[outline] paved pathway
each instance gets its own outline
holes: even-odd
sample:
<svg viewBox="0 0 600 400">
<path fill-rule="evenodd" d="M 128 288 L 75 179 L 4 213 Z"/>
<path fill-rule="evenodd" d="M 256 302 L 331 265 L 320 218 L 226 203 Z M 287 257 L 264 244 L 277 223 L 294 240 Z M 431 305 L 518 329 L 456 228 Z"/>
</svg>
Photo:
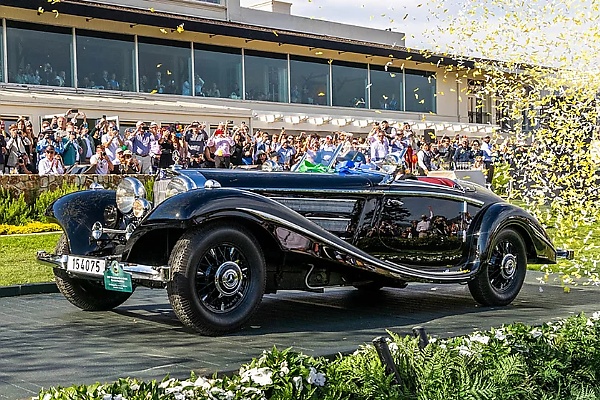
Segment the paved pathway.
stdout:
<svg viewBox="0 0 600 400">
<path fill-rule="evenodd" d="M 165 290 L 140 289 L 123 305 L 113 312 L 84 312 L 72 306 L 59 294 L 38 295 L 0 298 L 0 399 L 25 399 L 37 394 L 40 387 L 111 381 L 123 376 L 131 376 L 147 379 L 161 379 L 168 373 L 176 377 L 188 377 L 190 369 L 202 374 L 233 370 L 274 345 L 280 348 L 292 347 L 309 355 L 328 355 L 353 351 L 361 344 L 386 333 L 386 329 L 409 335 L 413 326 L 423 325 L 430 334 L 442 336 L 457 335 L 516 321 L 535 324 L 585 311 L 589 313 L 599 310 L 600 288 L 573 288 L 568 295 L 558 286 L 543 286 L 543 293 L 535 280 L 536 274 L 529 273 L 528 282 L 515 302 L 507 307 L 495 309 L 477 306 L 465 286 L 413 284 L 404 289 L 385 289 L 376 296 L 364 295 L 353 289 L 334 289 L 322 294 L 299 292 L 282 292 L 276 295 L 267 295 L 257 313 L 246 328 L 237 333 L 217 338 L 203 337 L 183 328 L 170 308 Z"/>
</svg>

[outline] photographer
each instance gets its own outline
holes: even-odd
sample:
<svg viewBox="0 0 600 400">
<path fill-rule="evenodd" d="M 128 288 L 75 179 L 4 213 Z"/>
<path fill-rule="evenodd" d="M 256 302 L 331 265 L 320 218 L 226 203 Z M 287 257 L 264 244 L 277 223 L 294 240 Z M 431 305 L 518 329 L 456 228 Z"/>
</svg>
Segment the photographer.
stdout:
<svg viewBox="0 0 600 400">
<path fill-rule="evenodd" d="M 129 150 L 124 150 L 126 151 L 122 152 L 123 156 L 120 160 L 120 168 L 123 174 L 139 174 L 141 169 L 138 160 L 133 157 L 133 153 Z"/>
<path fill-rule="evenodd" d="M 96 153 L 90 159 L 90 164 L 95 167 L 95 173 L 99 175 L 108 175 L 112 171 L 114 167 L 110 159 L 107 155 L 103 146 L 101 145 L 96 147 Z"/>
<path fill-rule="evenodd" d="M 45 149 L 45 153 L 46 157 L 40 160 L 38 168 L 39 170 L 39 175 L 60 175 L 64 173 L 64 167 L 60 155 L 57 154 L 53 145 L 48 145 Z"/>
<path fill-rule="evenodd" d="M 6 164 L 7 167 L 13 168 L 17 167 L 19 157 L 23 157 L 25 164 L 29 164 L 30 162 L 27 152 L 28 147 L 31 144 L 27 138 L 23 136 L 23 131 L 18 129 L 16 125 L 14 124 L 9 127 L 10 136 L 7 141 L 6 146 L 8 157 Z"/>
</svg>

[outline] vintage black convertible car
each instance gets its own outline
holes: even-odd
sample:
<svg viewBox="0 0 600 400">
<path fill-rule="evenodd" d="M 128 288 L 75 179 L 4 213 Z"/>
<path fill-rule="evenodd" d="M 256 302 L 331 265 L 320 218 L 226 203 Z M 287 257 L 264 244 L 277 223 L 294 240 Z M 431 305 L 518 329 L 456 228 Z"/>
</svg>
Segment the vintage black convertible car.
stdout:
<svg viewBox="0 0 600 400">
<path fill-rule="evenodd" d="M 53 204 L 47 212 L 65 229 L 55 254 L 38 253 L 38 259 L 52 264 L 59 289 L 70 302 L 83 310 L 107 310 L 118 306 L 128 299 L 136 286 L 166 288 L 174 311 L 183 323 L 203 334 L 216 335 L 239 329 L 249 320 L 264 294 L 289 289 L 320 291 L 331 286 L 355 286 L 358 290 L 373 291 L 385 287 L 404 287 L 410 282 L 466 283 L 476 301 L 487 306 L 503 306 L 512 302 L 522 288 L 528 263 L 555 263 L 557 252 L 541 225 L 527 212 L 504 201 L 485 188 L 466 182 L 439 179 L 432 182 L 412 179 L 394 179 L 392 175 L 374 172 L 354 173 L 348 175 L 208 169 L 169 171 L 155 183 L 153 202 L 146 200 L 144 186 L 136 178 L 126 177 L 116 191 L 97 188 L 65 195 Z"/>
</svg>

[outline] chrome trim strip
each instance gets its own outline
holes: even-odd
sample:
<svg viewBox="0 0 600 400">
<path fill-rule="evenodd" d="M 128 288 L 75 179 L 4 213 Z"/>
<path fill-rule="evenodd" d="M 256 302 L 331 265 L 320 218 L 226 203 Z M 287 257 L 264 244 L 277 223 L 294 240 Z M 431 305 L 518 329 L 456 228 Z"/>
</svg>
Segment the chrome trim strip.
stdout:
<svg viewBox="0 0 600 400">
<path fill-rule="evenodd" d="M 237 209 L 278 223 L 284 226 L 295 230 L 308 236 L 340 250 L 368 264 L 372 265 L 400 278 L 410 277 L 423 280 L 432 280 L 454 282 L 465 282 L 472 274 L 468 272 L 425 272 L 411 268 L 407 266 L 384 261 L 376 258 L 358 249 L 343 247 L 339 244 L 331 240 L 318 235 L 311 231 L 269 213 L 241 207 Z"/>
<path fill-rule="evenodd" d="M 323 199 L 311 198 L 297 198 L 275 197 L 270 197 L 270 199 L 274 200 L 287 207 L 301 213 L 304 212 L 311 212 L 336 213 L 349 214 L 353 212 L 358 200 L 328 199 L 324 202 Z"/>
<path fill-rule="evenodd" d="M 394 195 L 401 196 L 421 196 L 455 200 L 460 201 L 464 201 L 477 206 L 482 206 L 486 202 L 465 196 L 464 194 L 440 193 L 425 191 L 395 191 L 375 189 L 371 190 L 357 190 L 335 189 L 325 189 L 289 188 L 263 188 L 237 187 L 234 189 L 253 192 L 283 192 L 287 193 L 291 192 L 306 193 L 321 193 L 348 195 L 386 195 L 390 196 Z"/>
</svg>

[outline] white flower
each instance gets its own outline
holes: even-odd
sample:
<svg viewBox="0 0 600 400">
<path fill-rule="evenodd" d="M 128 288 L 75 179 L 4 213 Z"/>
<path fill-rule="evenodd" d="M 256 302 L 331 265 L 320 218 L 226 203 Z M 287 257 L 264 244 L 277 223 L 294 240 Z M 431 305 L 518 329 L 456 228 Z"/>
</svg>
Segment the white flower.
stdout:
<svg viewBox="0 0 600 400">
<path fill-rule="evenodd" d="M 591 319 L 587 319 L 586 324 L 586 326 L 591 327 L 595 326 L 594 325 L 594 324 Z"/>
<path fill-rule="evenodd" d="M 288 365 L 287 361 L 283 361 L 281 365 L 280 372 L 279 370 L 279 375 L 283 377 L 283 376 L 287 375 L 290 371 L 288 367 Z"/>
<path fill-rule="evenodd" d="M 600 320 L 600 311 L 597 311 L 592 314 L 591 319 L 595 321 Z"/>
<path fill-rule="evenodd" d="M 113 400 L 113 398 L 112 394 L 106 394 L 103 396 L 103 400 Z"/>
<path fill-rule="evenodd" d="M 441 349 L 446 349 L 447 347 L 448 346 L 444 343 L 440 344 L 440 346 Z"/>
<path fill-rule="evenodd" d="M 431 339 L 430 337 L 429 343 L 433 343 L 432 344 L 437 342 L 438 340 L 437 338 L 433 337 Z"/>
<path fill-rule="evenodd" d="M 226 392 L 225 393 L 225 399 L 228 400 L 233 400 L 235 397 L 235 395 L 233 391 L 229 390 Z"/>
<path fill-rule="evenodd" d="M 191 382 L 187 380 L 186 380 L 182 382 L 180 382 L 181 387 L 184 388 L 191 386 L 193 386 L 195 385 Z"/>
<path fill-rule="evenodd" d="M 475 334 L 470 337 L 471 341 L 478 342 L 482 344 L 487 345 L 490 339 L 489 337 L 484 335 L 479 334 Z"/>
<path fill-rule="evenodd" d="M 302 376 L 295 376 L 297 377 L 293 377 L 292 379 L 294 386 L 298 392 L 302 391 L 303 387 L 303 383 Z"/>
<path fill-rule="evenodd" d="M 166 388 L 165 391 L 166 394 L 173 394 L 180 393 L 183 388 L 180 386 L 176 386 L 171 388 Z"/>
<path fill-rule="evenodd" d="M 391 353 L 397 353 L 398 351 L 398 347 L 397 343 L 393 342 L 390 342 L 388 346 L 390 350 Z"/>
<path fill-rule="evenodd" d="M 326 379 L 324 374 L 322 373 L 317 372 L 317 371 L 314 367 L 310 367 L 309 375 L 307 379 L 307 383 L 309 384 L 313 384 L 316 386 L 324 386 L 325 384 Z"/>
<path fill-rule="evenodd" d="M 538 338 L 541 336 L 542 336 L 542 332 L 537 327 L 530 332 L 533 338 L 537 339 Z"/>
<path fill-rule="evenodd" d="M 135 391 L 139 390 L 140 386 L 139 384 L 132 384 L 130 387 L 131 390 Z"/>
<path fill-rule="evenodd" d="M 46 393 L 41 400 L 51 400 L 52 396 L 50 393 Z"/>
<path fill-rule="evenodd" d="M 472 354 L 472 353 L 468 347 L 463 345 L 462 345 L 458 347 L 459 353 L 460 355 L 465 356 L 471 356 Z"/>
<path fill-rule="evenodd" d="M 186 396 L 182 393 L 176 393 L 174 396 L 175 400 L 185 400 Z"/>
<path fill-rule="evenodd" d="M 159 388 L 163 388 L 163 389 L 168 387 L 172 384 L 171 383 L 175 382 L 175 379 L 173 378 L 171 378 L 166 381 L 160 383 Z"/>
<path fill-rule="evenodd" d="M 269 385 L 273 383 L 272 379 L 273 371 L 267 367 L 261 368 L 255 368 L 245 371 L 242 377 L 242 382 L 247 382 L 251 381 L 261 386 Z"/>
<path fill-rule="evenodd" d="M 495 333 L 494 337 L 498 340 L 503 341 L 506 339 L 506 336 L 503 330 L 499 329 L 495 331 Z"/>
<path fill-rule="evenodd" d="M 194 383 L 193 385 L 196 387 L 200 387 L 205 390 L 208 390 L 211 386 L 210 382 L 206 379 L 202 377 L 199 377 Z"/>
</svg>

